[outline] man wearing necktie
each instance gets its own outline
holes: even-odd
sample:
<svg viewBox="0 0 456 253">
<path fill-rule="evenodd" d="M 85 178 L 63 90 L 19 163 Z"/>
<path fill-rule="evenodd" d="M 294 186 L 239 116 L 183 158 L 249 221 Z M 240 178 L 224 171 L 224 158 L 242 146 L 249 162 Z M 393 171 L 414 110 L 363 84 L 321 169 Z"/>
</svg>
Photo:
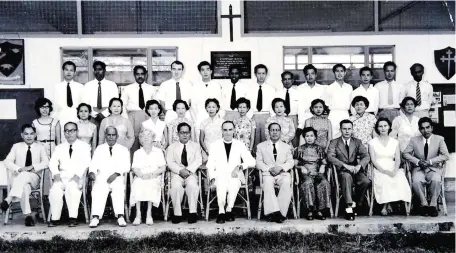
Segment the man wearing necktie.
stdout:
<svg viewBox="0 0 456 253">
<path fill-rule="evenodd" d="M 124 216 L 125 192 L 125 186 L 124 175 L 130 171 L 130 153 L 128 149 L 122 145 L 117 143 L 118 135 L 117 129 L 113 126 L 109 126 L 105 129 L 106 143 L 99 145 L 95 151 L 89 169 L 89 179 L 95 181 L 92 188 L 92 219 L 90 223 L 91 228 L 97 227 L 103 215 L 108 194 L 111 192 L 112 205 L 116 216 L 118 225 L 121 227 L 126 227 L 126 222 Z"/>
<path fill-rule="evenodd" d="M 417 102 L 417 106 L 415 109 L 414 115 L 420 118 L 425 117 L 429 117 L 429 111 L 431 107 L 434 103 L 433 92 L 433 86 L 425 80 L 423 80 L 424 70 L 423 65 L 419 63 L 415 63 L 410 67 L 410 71 L 413 78 L 413 80 L 405 84 L 404 83 L 405 89 L 405 96 L 409 96 L 415 98 Z"/>
<path fill-rule="evenodd" d="M 336 167 L 340 181 L 341 189 L 343 198 L 346 204 L 345 217 L 348 220 L 355 220 L 356 208 L 359 208 L 363 204 L 363 200 L 371 181 L 367 176 L 365 172 L 366 167 L 370 161 L 370 157 L 365 147 L 359 139 L 352 137 L 353 123 L 349 120 L 342 120 L 339 125 L 342 135 L 338 138 L 331 140 L 328 149 L 328 161 Z M 352 189 L 355 185 L 355 200 L 352 196 Z"/>
<path fill-rule="evenodd" d="M 64 131 L 66 142 L 61 143 L 56 147 L 49 163 L 49 168 L 51 172 L 53 183 L 49 193 L 50 210 L 51 214 L 49 227 L 53 227 L 58 226 L 61 215 L 61 211 L 63 206 L 63 196 L 65 196 L 70 220 L 68 225 L 71 227 L 77 226 L 77 220 L 79 205 L 81 200 L 82 188 L 82 180 L 85 170 L 89 167 L 91 158 L 91 148 L 86 142 L 82 141 L 77 138 L 78 132 L 78 125 L 74 122 L 67 122 L 64 126 Z"/>
<path fill-rule="evenodd" d="M 395 81 L 396 75 L 396 69 L 397 67 L 395 63 L 390 60 L 383 65 L 383 69 L 385 77 L 385 80 L 378 83 L 374 86 L 379 92 L 379 110 L 376 118 L 388 118 L 392 123 L 395 117 L 400 116 L 400 103 L 404 97 L 405 93 L 404 85 L 400 84 Z"/>
<path fill-rule="evenodd" d="M 25 226 L 34 226 L 35 224 L 31 211 L 29 199 L 30 198 L 31 190 L 39 187 L 40 183 L 40 177 L 39 172 L 48 167 L 48 157 L 44 146 L 39 143 L 35 142 L 36 134 L 36 130 L 31 124 L 24 124 L 21 129 L 21 135 L 23 142 L 15 143 L 4 161 L 4 165 L 10 172 L 14 178 L 9 194 L 3 201 L 0 206 L 3 212 L 7 211 L 12 203 L 13 202 L 20 202 L 21 209 L 24 216 L 26 216 L 25 221 Z"/>
<path fill-rule="evenodd" d="M 77 116 L 76 109 L 79 104 L 83 102 L 83 97 L 84 87 L 81 83 L 74 81 L 74 79 L 76 72 L 76 66 L 74 62 L 70 61 L 65 61 L 62 66 L 63 76 L 64 80 L 54 86 L 54 95 L 53 102 L 54 108 L 55 118 L 60 121 L 61 126 L 65 125 L 66 122 L 73 121 L 77 121 Z M 61 136 L 65 135 L 64 134 L 62 126 Z"/>
<path fill-rule="evenodd" d="M 167 148 L 166 155 L 166 159 L 168 167 L 171 172 L 171 186 L 170 190 L 173 210 L 172 224 L 180 223 L 182 216 L 181 204 L 182 204 L 184 193 L 187 195 L 189 210 L 188 223 L 195 223 L 197 220 L 197 206 L 198 196 L 200 189 L 198 182 L 196 171 L 198 170 L 202 163 L 201 149 L 199 144 L 190 140 L 191 126 L 184 122 L 179 124 L 177 127 L 179 138 L 179 142 L 174 142 Z"/>
<path fill-rule="evenodd" d="M 93 71 L 95 79 L 85 84 L 84 89 L 84 102 L 92 106 L 92 118 L 93 123 L 99 127 L 100 123 L 105 117 L 109 116 L 108 105 L 110 100 L 115 97 L 118 98 L 119 96 L 119 91 L 116 83 L 105 79 L 106 69 L 106 63 L 99 61 L 95 61 L 93 64 Z"/>
<path fill-rule="evenodd" d="M 262 172 L 263 181 L 264 207 L 264 214 L 269 217 L 269 220 L 274 222 L 281 223 L 285 220 L 289 209 L 292 195 L 292 185 L 290 171 L 294 167 L 294 162 L 291 150 L 291 146 L 285 143 L 280 140 L 281 128 L 278 123 L 271 123 L 268 128 L 269 132 L 270 140 L 258 144 L 256 155 L 256 168 Z M 279 194 L 276 196 L 274 185 L 279 185 Z"/>
<path fill-rule="evenodd" d="M 148 73 L 145 67 L 140 65 L 138 65 L 133 68 L 133 72 L 134 76 L 136 82 L 128 85 L 123 89 L 121 97 L 124 105 L 124 111 L 123 115 L 127 117 L 131 123 L 133 127 L 135 135 L 135 140 L 131 149 L 130 150 L 132 154 L 140 148 L 138 136 L 141 129 L 142 123 L 149 118 L 145 111 L 149 108 L 145 108 L 147 101 L 154 99 L 156 91 L 152 85 L 145 83 L 148 77 Z"/>
<path fill-rule="evenodd" d="M 223 100 L 222 98 L 221 102 L 221 108 L 225 111 L 224 120 L 232 121 L 236 121 L 240 117 L 239 113 L 237 109 L 237 100 L 242 97 L 246 97 L 248 86 L 247 88 L 247 84 L 242 81 L 241 76 L 241 70 L 239 65 L 230 65 L 229 70 L 230 83 L 222 85 Z"/>
<path fill-rule="evenodd" d="M 442 169 L 443 162 L 449 160 L 449 153 L 444 139 L 442 136 L 433 134 L 433 121 L 428 117 L 423 117 L 418 122 L 418 126 L 422 136 L 416 136 L 411 138 L 408 145 L 402 154 L 403 158 L 409 161 L 412 168 L 412 187 L 413 191 L 419 198 L 420 203 L 419 212 L 423 217 L 428 215 L 434 217 L 438 216 L 437 201 L 441 189 Z M 425 187 L 427 187 L 427 197 L 426 195 Z"/>
</svg>

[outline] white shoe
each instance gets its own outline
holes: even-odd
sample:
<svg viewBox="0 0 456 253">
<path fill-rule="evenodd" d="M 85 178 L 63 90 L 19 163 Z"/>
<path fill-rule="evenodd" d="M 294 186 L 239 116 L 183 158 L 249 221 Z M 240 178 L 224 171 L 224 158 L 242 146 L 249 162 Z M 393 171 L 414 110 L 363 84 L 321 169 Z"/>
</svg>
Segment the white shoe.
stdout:
<svg viewBox="0 0 456 253">
<path fill-rule="evenodd" d="M 153 225 L 154 224 L 153 219 L 152 217 L 147 217 L 146 220 L 146 224 L 149 225 Z"/>
<path fill-rule="evenodd" d="M 118 225 L 121 227 L 126 227 L 126 225 L 127 225 L 125 220 L 124 217 L 119 217 L 117 220 Z"/>
<path fill-rule="evenodd" d="M 141 218 L 140 217 L 136 217 L 133 223 L 134 226 L 140 225 L 141 223 Z"/>
<path fill-rule="evenodd" d="M 97 227 L 99 223 L 99 219 L 97 218 L 92 218 L 92 219 L 89 226 L 91 228 L 95 228 Z"/>
</svg>

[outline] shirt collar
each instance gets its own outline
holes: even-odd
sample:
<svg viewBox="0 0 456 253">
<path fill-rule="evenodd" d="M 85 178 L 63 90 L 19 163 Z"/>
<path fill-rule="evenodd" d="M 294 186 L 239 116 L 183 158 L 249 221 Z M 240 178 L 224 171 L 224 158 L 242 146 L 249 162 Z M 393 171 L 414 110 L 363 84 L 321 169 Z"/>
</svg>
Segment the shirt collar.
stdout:
<svg viewBox="0 0 456 253">
<path fill-rule="evenodd" d="M 431 134 L 431 135 L 427 140 L 429 146 L 429 144 L 433 136 L 433 134 Z M 426 142 L 426 137 L 425 139 L 423 135 L 422 137 L 422 141 L 424 145 Z"/>
</svg>

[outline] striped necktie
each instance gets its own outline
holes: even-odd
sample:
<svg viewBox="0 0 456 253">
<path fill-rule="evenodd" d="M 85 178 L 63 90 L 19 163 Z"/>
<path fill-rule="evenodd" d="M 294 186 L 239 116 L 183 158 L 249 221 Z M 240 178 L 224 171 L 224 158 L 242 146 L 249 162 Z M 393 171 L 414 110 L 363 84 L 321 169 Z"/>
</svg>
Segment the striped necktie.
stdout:
<svg viewBox="0 0 456 253">
<path fill-rule="evenodd" d="M 421 100 L 421 95 L 420 84 L 418 81 L 416 88 L 416 95 L 417 105 L 420 106 L 422 101 Z"/>
</svg>

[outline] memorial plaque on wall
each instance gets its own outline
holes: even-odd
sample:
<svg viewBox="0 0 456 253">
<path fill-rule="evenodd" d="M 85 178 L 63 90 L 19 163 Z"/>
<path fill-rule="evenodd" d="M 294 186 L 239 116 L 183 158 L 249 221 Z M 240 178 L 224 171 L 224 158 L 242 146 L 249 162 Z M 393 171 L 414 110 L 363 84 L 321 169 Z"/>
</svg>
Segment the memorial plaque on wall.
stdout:
<svg viewBox="0 0 456 253">
<path fill-rule="evenodd" d="M 251 51 L 212 51 L 211 54 L 211 62 L 214 68 L 213 75 L 213 79 L 229 79 L 229 66 L 235 64 L 240 66 L 240 79 L 251 79 Z"/>
</svg>

